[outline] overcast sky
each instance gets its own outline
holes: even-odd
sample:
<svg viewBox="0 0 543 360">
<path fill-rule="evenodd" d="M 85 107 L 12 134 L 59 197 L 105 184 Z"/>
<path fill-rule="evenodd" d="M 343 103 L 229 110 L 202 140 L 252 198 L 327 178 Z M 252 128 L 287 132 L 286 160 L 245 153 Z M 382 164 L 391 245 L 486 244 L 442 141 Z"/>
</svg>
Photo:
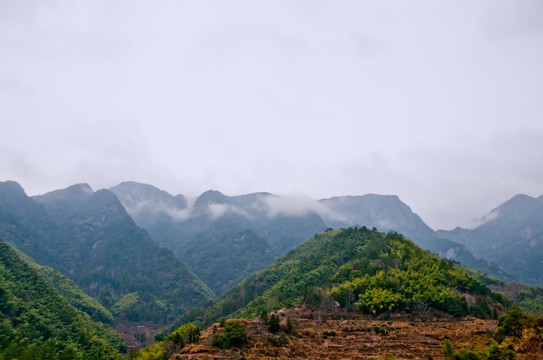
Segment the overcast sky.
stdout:
<svg viewBox="0 0 543 360">
<path fill-rule="evenodd" d="M 404 1 L 322 1 L 316 0 L 222 1 L 38 1 L 0 0 L 0 180 L 16 180 L 32 195 L 86 181 L 96 190 L 127 180 L 149 183 L 175 194 L 196 195 L 212 187 L 229 195 L 260 191 L 282 194 L 303 194 L 313 198 L 372 193 L 397 195 L 435 229 L 464 226 L 519 192 L 538 197 L 543 193 L 543 1 Z"/>
</svg>

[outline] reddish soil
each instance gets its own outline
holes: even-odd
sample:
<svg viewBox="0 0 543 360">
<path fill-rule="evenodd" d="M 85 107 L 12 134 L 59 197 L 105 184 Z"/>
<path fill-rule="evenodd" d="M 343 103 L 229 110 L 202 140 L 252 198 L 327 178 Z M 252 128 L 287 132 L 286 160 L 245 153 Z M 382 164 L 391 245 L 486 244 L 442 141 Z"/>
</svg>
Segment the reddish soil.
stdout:
<svg viewBox="0 0 543 360">
<path fill-rule="evenodd" d="M 456 319 L 450 318 L 392 316 L 387 319 L 379 319 L 361 315 L 350 314 L 348 319 L 314 320 L 316 314 L 306 310 L 281 310 L 280 314 L 282 328 L 286 326 L 287 317 L 291 321 L 295 330 L 295 335 L 286 335 L 287 343 L 282 345 L 268 339 L 272 337 L 278 340 L 278 335 L 270 334 L 261 320 L 257 318 L 250 320 L 239 320 L 245 324 L 249 338 L 249 344 L 239 349 L 222 350 L 212 345 L 213 328 L 209 328 L 202 332 L 200 343 L 188 345 L 170 359 L 260 359 L 385 359 L 394 357 L 398 359 L 443 359 L 442 346 L 444 339 L 448 338 L 457 350 L 462 347 L 483 346 L 489 342 L 496 327 L 496 321 L 471 318 Z M 222 331 L 215 323 L 216 331 Z"/>
<path fill-rule="evenodd" d="M 320 320 L 322 313 L 306 310 L 280 310 L 279 313 L 283 330 L 289 318 L 294 328 L 294 334 L 283 336 L 284 343 L 280 344 L 279 334 L 269 334 L 267 327 L 261 319 L 238 320 L 246 325 L 249 343 L 241 348 L 222 350 L 212 345 L 213 331 L 220 332 L 225 330 L 217 324 L 203 331 L 199 343 L 188 345 L 170 358 L 178 360 L 189 359 L 248 359 L 377 359 L 381 360 L 396 359 L 444 359 L 442 348 L 445 339 L 449 339 L 457 352 L 460 348 L 481 349 L 491 342 L 491 337 L 496 328 L 496 321 L 473 318 L 464 318 L 460 319 L 447 317 L 393 315 L 388 318 L 378 318 L 349 313 L 333 314 L 333 319 Z M 543 329 L 524 329 L 523 338 L 510 347 L 517 352 L 516 360 L 543 360 Z"/>
</svg>

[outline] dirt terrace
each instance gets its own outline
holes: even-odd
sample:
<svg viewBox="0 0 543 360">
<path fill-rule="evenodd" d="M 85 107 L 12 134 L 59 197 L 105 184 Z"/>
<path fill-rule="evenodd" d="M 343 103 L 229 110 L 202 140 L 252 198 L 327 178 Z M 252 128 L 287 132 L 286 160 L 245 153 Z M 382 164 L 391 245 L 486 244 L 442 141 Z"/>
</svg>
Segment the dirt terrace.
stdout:
<svg viewBox="0 0 543 360">
<path fill-rule="evenodd" d="M 240 349 L 222 350 L 212 345 L 213 329 L 209 328 L 202 332 L 200 343 L 188 345 L 171 359 L 311 359 L 385 359 L 389 358 L 404 359 L 443 359 L 442 346 L 444 339 L 448 338 L 457 350 L 461 347 L 482 346 L 490 342 L 491 336 L 496 329 L 496 321 L 471 318 L 458 319 L 450 318 L 392 316 L 387 319 L 378 319 L 362 315 L 349 315 L 349 319 L 335 319 L 319 320 L 319 314 L 310 310 L 280 310 L 281 326 L 285 327 L 287 318 L 291 320 L 296 334 L 286 336 L 286 343 L 280 344 L 279 335 L 270 334 L 262 320 L 257 318 L 250 320 L 240 320 L 245 324 L 249 338 L 249 344 Z M 216 323 L 217 331 L 222 331 Z"/>
</svg>

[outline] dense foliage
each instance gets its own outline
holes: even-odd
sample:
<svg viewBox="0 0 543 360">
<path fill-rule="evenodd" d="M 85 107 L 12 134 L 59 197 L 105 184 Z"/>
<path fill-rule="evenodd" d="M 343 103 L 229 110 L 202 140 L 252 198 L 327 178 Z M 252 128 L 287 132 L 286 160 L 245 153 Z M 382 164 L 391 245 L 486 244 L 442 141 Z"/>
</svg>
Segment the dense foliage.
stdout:
<svg viewBox="0 0 543 360">
<path fill-rule="evenodd" d="M 313 303 L 330 302 L 330 297 L 347 310 L 358 310 L 372 314 L 384 312 L 424 312 L 431 309 L 459 316 L 470 314 L 482 317 L 491 317 L 495 306 L 502 310 L 507 301 L 504 297 L 491 291 L 479 280 L 454 263 L 426 252 L 396 233 L 385 234 L 363 227 L 328 231 L 317 235 L 283 257 L 265 270 L 249 278 L 227 293 L 206 309 L 199 313 L 195 311 L 185 316 L 185 320 L 198 320 L 208 323 L 223 316 L 240 317 L 255 317 L 263 311 L 295 306 L 302 303 Z M 469 304 L 463 294 L 469 294 L 475 301 Z"/>
<path fill-rule="evenodd" d="M 240 321 L 232 320 L 224 323 L 224 332 L 216 333 L 213 336 L 213 344 L 221 348 L 225 349 L 229 348 L 233 346 L 239 347 L 246 343 L 247 343 L 248 339 L 245 327 Z"/>
<path fill-rule="evenodd" d="M 0 359 L 116 359 L 121 358 L 119 351 L 124 349 L 121 339 L 106 327 L 93 321 L 89 316 L 74 308 L 32 266 L 20 259 L 7 243 L 0 241 Z"/>
<path fill-rule="evenodd" d="M 525 289 L 518 294 L 515 300 L 516 302 L 525 312 L 543 314 L 543 288 L 539 287 L 530 286 Z"/>
<path fill-rule="evenodd" d="M 354 259 L 343 264 L 331 278 L 332 282 L 340 284 L 330 290 L 330 295 L 344 307 L 350 308 L 354 305 L 363 312 L 372 314 L 395 311 L 420 311 L 431 307 L 458 316 L 472 314 L 484 317 L 492 314 L 485 295 L 492 295 L 496 301 L 505 302 L 498 294 L 494 294 L 477 279 L 459 267 L 447 261 L 428 254 L 399 235 L 391 233 L 378 239 L 373 239 L 366 234 L 364 244 L 360 244 L 360 236 L 352 235 L 343 238 L 342 244 L 354 243 L 346 246 L 352 251 Z M 470 307 L 465 299 L 457 293 L 467 293 L 478 296 L 478 302 Z"/>
<path fill-rule="evenodd" d="M 73 282 L 64 276 L 59 272 L 50 267 L 40 265 L 35 262 L 28 256 L 14 247 L 13 249 L 20 258 L 32 267 L 45 279 L 52 285 L 57 292 L 67 300 L 69 304 L 87 314 L 95 321 L 106 323 L 112 323 L 114 319 L 111 313 L 96 300 L 85 293 Z"/>
</svg>

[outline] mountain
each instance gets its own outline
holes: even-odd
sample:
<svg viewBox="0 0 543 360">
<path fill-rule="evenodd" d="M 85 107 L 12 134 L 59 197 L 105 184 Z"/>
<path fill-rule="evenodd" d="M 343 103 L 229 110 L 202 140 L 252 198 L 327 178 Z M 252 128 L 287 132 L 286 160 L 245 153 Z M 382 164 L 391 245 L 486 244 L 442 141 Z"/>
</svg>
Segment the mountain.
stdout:
<svg viewBox="0 0 543 360">
<path fill-rule="evenodd" d="M 38 263 L 58 270 L 72 280 L 88 294 L 95 298 L 119 319 L 126 319 L 130 321 L 150 321 L 163 323 L 196 306 L 202 305 L 213 297 L 212 291 L 177 260 L 171 252 L 155 244 L 147 232 L 137 226 L 113 193 L 107 190 L 94 191 L 87 185 L 81 184 L 32 198 L 27 197 L 20 185 L 12 182 L 0 183 L 0 236 L 28 255 Z"/>
<path fill-rule="evenodd" d="M 224 316 L 247 318 L 256 316 L 263 311 L 272 311 L 285 307 L 289 308 L 303 304 L 312 304 L 319 307 L 334 308 L 334 300 L 344 310 L 373 314 L 396 312 L 423 313 L 430 311 L 461 316 L 469 314 L 481 317 L 491 317 L 492 308 L 502 311 L 508 302 L 502 295 L 493 292 L 469 272 L 460 266 L 423 250 L 402 236 L 392 232 L 385 234 L 364 227 L 328 231 L 317 235 L 291 251 L 264 270 L 248 278 L 222 296 L 200 313 L 195 311 L 184 317 L 183 321 L 198 320 L 207 324 Z"/>
<path fill-rule="evenodd" d="M 499 265 L 503 270 L 511 274 L 519 281 L 539 286 L 543 285 L 543 196 L 536 198 L 525 195 L 517 195 L 493 210 L 483 219 L 483 223 L 473 229 L 467 229 L 457 228 L 451 231 L 437 231 L 438 236 L 450 239 L 462 244 L 476 255 L 481 258 Z"/>
<path fill-rule="evenodd" d="M 91 320 L 89 316 L 73 307 L 35 268 L 20 258 L 17 254 L 7 243 L 0 240 L 0 359 L 121 359 L 120 351 L 125 350 L 121 339 L 105 326 Z"/>
<path fill-rule="evenodd" d="M 14 245 L 19 249 L 30 256 L 38 263 L 44 265 L 55 266 L 61 263 L 60 253 L 63 247 L 67 246 L 63 238 L 59 236 L 59 231 L 55 221 L 45 210 L 45 209 L 26 195 L 23 189 L 18 183 L 11 181 L 0 182 L 0 238 Z"/>
<path fill-rule="evenodd" d="M 274 196 L 267 193 L 261 193 L 230 197 L 215 190 L 206 191 L 193 201 L 192 205 L 181 195 L 173 196 L 150 185 L 128 182 L 124 182 L 110 189 L 119 199 L 137 223 L 146 229 L 157 243 L 172 250 L 179 259 L 214 291 L 219 294 L 229 289 L 248 276 L 272 263 L 275 259 L 310 236 L 327 228 L 320 218 L 314 213 L 306 213 L 295 216 L 289 216 L 279 213 L 270 216 L 267 201 Z"/>
<path fill-rule="evenodd" d="M 335 197 L 318 201 L 287 197 L 281 197 L 268 193 L 258 193 L 235 196 L 227 196 L 215 190 L 206 191 L 192 202 L 181 195 L 173 196 L 150 185 L 126 182 L 111 188 L 138 224 L 148 230 L 157 243 L 172 250 L 174 254 L 219 295 L 238 283 L 244 278 L 265 267 L 311 236 L 328 228 L 343 228 L 353 226 L 375 227 L 381 231 L 396 231 L 405 235 L 422 247 L 443 256 L 460 262 L 472 268 L 505 280 L 513 279 L 498 267 L 475 257 L 462 244 L 438 237 L 411 209 L 396 196 L 374 195 Z M 243 231 L 251 235 L 242 243 L 238 242 Z M 244 257 L 243 252 L 252 254 Z"/>
<path fill-rule="evenodd" d="M 468 267 L 500 279 L 509 281 L 515 278 L 497 266 L 474 256 L 462 243 L 453 241 L 445 237 L 439 236 L 415 213 L 395 195 L 381 195 L 369 194 L 362 196 L 350 196 L 336 197 L 321 200 L 320 203 L 326 206 L 327 211 L 321 213 L 322 218 L 330 227 L 339 228 L 353 226 L 365 226 L 369 228 L 374 227 L 383 232 L 394 231 L 402 234 L 424 249 L 435 253 L 443 257 L 457 261 Z"/>
</svg>

